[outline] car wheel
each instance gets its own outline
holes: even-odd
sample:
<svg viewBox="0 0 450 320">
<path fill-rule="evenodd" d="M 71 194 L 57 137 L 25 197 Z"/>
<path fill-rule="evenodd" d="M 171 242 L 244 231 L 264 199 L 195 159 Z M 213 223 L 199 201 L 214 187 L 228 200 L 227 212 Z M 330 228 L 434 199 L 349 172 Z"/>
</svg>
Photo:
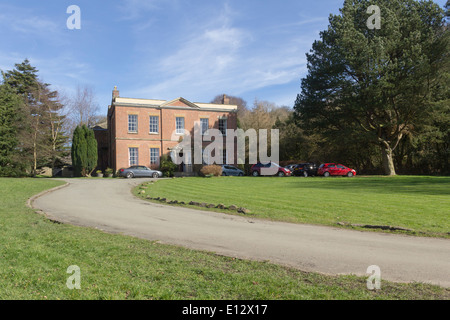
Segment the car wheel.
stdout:
<svg viewBox="0 0 450 320">
<path fill-rule="evenodd" d="M 284 177 L 285 175 L 285 173 L 280 171 L 280 173 L 279 171 L 277 175 L 280 177 Z"/>
<path fill-rule="evenodd" d="M 259 172 L 257 171 L 253 171 L 252 174 L 252 176 L 257 177 L 259 176 Z"/>
<path fill-rule="evenodd" d="M 134 174 L 132 172 L 128 172 L 126 175 L 126 179 L 127 177 L 129 179 L 134 177 Z"/>
<path fill-rule="evenodd" d="M 353 173 L 352 172 L 348 172 L 347 177 L 351 177 L 349 178 L 353 177 Z"/>
<path fill-rule="evenodd" d="M 324 177 L 329 177 L 330 175 L 330 173 L 329 172 L 325 172 L 324 175 Z"/>
<path fill-rule="evenodd" d="M 224 172 L 223 171 L 222 176 L 226 176 L 228 175 Z"/>
<path fill-rule="evenodd" d="M 152 175 L 153 178 L 158 178 L 159 176 L 160 175 L 156 172 L 155 171 Z"/>
<path fill-rule="evenodd" d="M 239 173 L 238 177 L 239 176 L 243 176 L 243 173 Z"/>
<path fill-rule="evenodd" d="M 305 178 L 308 177 L 308 172 L 304 171 L 303 174 L 303 175 Z"/>
</svg>

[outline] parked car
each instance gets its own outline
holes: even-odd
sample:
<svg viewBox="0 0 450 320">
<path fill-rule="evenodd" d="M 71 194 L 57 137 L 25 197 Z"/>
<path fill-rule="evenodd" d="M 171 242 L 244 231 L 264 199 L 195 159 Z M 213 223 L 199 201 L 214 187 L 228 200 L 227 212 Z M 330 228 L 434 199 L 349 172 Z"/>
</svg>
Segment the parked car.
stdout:
<svg viewBox="0 0 450 320">
<path fill-rule="evenodd" d="M 317 164 L 313 163 L 303 163 L 295 166 L 292 173 L 295 176 L 302 176 L 306 177 L 311 176 L 316 176 L 317 174 L 318 168 Z"/>
<path fill-rule="evenodd" d="M 327 163 L 320 165 L 320 166 L 317 173 L 326 177 L 333 176 L 345 176 L 352 177 L 356 175 L 356 171 L 353 169 L 347 167 L 340 164 L 332 163 Z"/>
<path fill-rule="evenodd" d="M 276 175 L 281 177 L 285 176 L 289 176 L 291 175 L 291 171 L 283 167 L 282 167 L 275 163 L 271 162 L 270 162 L 266 164 L 260 163 L 254 164 L 251 168 L 251 175 L 255 177 L 263 175 L 268 175 L 260 170 L 263 168 L 272 168 L 275 173 L 272 175 Z"/>
<path fill-rule="evenodd" d="M 292 173 L 295 166 L 298 166 L 295 164 L 290 164 L 292 165 L 288 165 L 284 167 L 290 171 L 292 172 L 290 173 Z"/>
<path fill-rule="evenodd" d="M 222 175 L 225 176 L 244 176 L 244 172 L 241 170 L 233 166 L 227 165 L 222 165 Z"/>
<path fill-rule="evenodd" d="M 145 166 L 132 166 L 128 168 L 123 168 L 119 170 L 119 176 L 128 178 L 141 177 L 146 177 L 159 178 L 163 176 L 162 172 L 157 170 L 153 170 Z"/>
</svg>

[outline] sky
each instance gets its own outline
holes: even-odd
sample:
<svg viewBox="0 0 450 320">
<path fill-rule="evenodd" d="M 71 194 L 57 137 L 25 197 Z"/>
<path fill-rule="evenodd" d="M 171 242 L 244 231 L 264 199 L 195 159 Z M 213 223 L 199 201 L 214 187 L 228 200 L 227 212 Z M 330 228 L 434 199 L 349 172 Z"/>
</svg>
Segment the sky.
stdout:
<svg viewBox="0 0 450 320">
<path fill-rule="evenodd" d="M 338 14 L 344 0 L 325 0 L 315 1 L 293 0 L 110 0 L 71 1 L 61 0 L 22 0 L 8 1 L 0 0 L 0 69 L 4 71 L 13 69 L 15 64 L 27 59 L 38 69 L 41 80 L 67 95 L 73 94 L 78 86 L 89 86 L 94 90 L 100 109 L 100 114 L 106 115 L 113 88 L 117 86 L 121 97 L 170 100 L 181 97 L 193 102 L 210 102 L 216 96 L 223 93 L 243 98 L 250 107 L 256 99 L 268 101 L 280 106 L 292 107 L 300 90 L 300 81 L 306 74 L 306 56 L 315 40 L 319 39 L 319 33 L 327 28 L 329 14 Z M 66 21 L 72 22 L 73 11 L 66 12 L 70 5 L 77 5 L 80 9 L 80 29 L 69 29 Z M 437 0 L 441 8 L 446 0 Z"/>
</svg>

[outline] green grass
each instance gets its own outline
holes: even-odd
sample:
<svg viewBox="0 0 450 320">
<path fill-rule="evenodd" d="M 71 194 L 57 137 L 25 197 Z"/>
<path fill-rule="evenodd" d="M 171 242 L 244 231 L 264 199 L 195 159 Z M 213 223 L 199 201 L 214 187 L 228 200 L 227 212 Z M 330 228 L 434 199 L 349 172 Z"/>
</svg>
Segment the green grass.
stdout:
<svg viewBox="0 0 450 320">
<path fill-rule="evenodd" d="M 216 204 L 235 205 L 251 210 L 251 216 L 261 218 L 280 221 L 336 226 L 338 222 L 354 224 L 392 226 L 415 230 L 411 234 L 423 236 L 449 237 L 450 227 L 450 177 L 405 176 L 387 177 L 378 176 L 347 178 L 338 177 L 324 178 L 318 177 L 308 178 L 288 177 L 284 178 L 272 177 L 241 177 L 189 178 L 162 180 L 150 186 L 145 196 L 158 197 L 187 202 L 192 201 Z"/>
<path fill-rule="evenodd" d="M 302 272 L 294 269 L 263 262 L 245 261 L 203 252 L 190 250 L 126 236 L 108 234 L 94 229 L 54 223 L 25 206 L 26 200 L 31 196 L 43 190 L 59 185 L 64 182 L 45 179 L 4 179 L 0 180 L 0 202 L 0 299 L 232 299 L 259 299 L 263 300 L 278 299 L 450 299 L 450 290 L 435 286 L 420 284 L 399 284 L 382 281 L 382 290 L 370 291 L 366 288 L 366 278 L 351 276 L 327 276 L 319 274 Z M 81 290 L 70 290 L 65 286 L 69 275 L 66 271 L 72 264 L 81 268 Z"/>
</svg>

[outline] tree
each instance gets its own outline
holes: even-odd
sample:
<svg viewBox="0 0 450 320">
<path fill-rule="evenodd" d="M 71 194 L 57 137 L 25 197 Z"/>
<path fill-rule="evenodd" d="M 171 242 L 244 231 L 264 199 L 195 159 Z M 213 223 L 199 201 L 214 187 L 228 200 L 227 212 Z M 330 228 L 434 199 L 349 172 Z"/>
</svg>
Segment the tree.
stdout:
<svg viewBox="0 0 450 320">
<path fill-rule="evenodd" d="M 308 66 L 308 75 L 302 81 L 302 91 L 297 98 L 295 106 L 296 115 L 308 129 L 321 131 L 333 139 L 337 132 L 350 131 L 366 144 L 373 144 L 378 146 L 381 152 L 384 171 L 386 175 L 395 175 L 394 152 L 404 137 L 412 134 L 423 121 L 431 117 L 434 87 L 443 86 L 438 75 L 443 64 L 448 58 L 448 47 L 445 43 L 444 14 L 442 8 L 430 1 L 397 0 L 389 1 L 346 0 L 341 11 L 341 15 L 330 15 L 328 29 L 320 33 L 321 40 L 315 41 L 311 52 L 307 54 Z M 381 29 L 370 30 L 366 24 L 368 18 L 367 9 L 371 5 L 378 5 L 382 10 L 382 24 Z"/>
<path fill-rule="evenodd" d="M 93 130 L 88 128 L 85 124 L 81 126 L 77 126 L 74 132 L 72 142 L 71 154 L 72 158 L 72 163 L 75 170 L 75 175 L 85 177 L 90 175 L 94 170 L 97 165 L 97 142 L 94 136 Z"/>
<path fill-rule="evenodd" d="M 22 116 L 19 128 L 17 131 L 18 147 L 16 151 L 20 156 L 20 162 L 31 168 L 32 176 L 36 175 L 37 168 L 44 165 L 53 167 L 57 158 L 64 155 L 64 145 L 67 138 L 63 135 L 62 128 L 64 118 L 60 113 L 63 106 L 58 100 L 58 92 L 50 89 L 50 85 L 43 82 L 38 79 L 38 70 L 30 65 L 27 59 L 20 64 L 16 64 L 14 69 L 3 74 L 5 83 L 13 89 L 15 93 L 21 96 L 23 100 L 23 108 L 16 107 L 18 111 L 20 109 Z"/>
<path fill-rule="evenodd" d="M 243 130 L 253 129 L 257 130 L 264 129 L 272 129 L 272 128 L 277 120 L 283 121 L 287 119 L 291 112 L 287 107 L 279 107 L 275 104 L 271 102 L 255 99 L 252 109 L 245 113 L 240 119 L 241 125 Z"/>
<path fill-rule="evenodd" d="M 226 95 L 227 94 L 220 94 L 215 97 L 211 102 L 211 103 L 216 104 L 220 104 L 237 105 L 237 115 L 238 119 L 242 117 L 248 111 L 247 106 L 247 102 L 243 99 L 239 97 Z"/>
<path fill-rule="evenodd" d="M 14 175 L 18 173 L 20 174 L 21 168 L 18 168 L 15 160 L 15 155 L 19 141 L 17 133 L 22 113 L 21 113 L 23 102 L 20 96 L 7 84 L 2 84 L 0 87 L 0 176 L 7 176 Z"/>
<path fill-rule="evenodd" d="M 75 125 L 85 125 L 89 127 L 93 127 L 97 122 L 98 118 L 97 113 L 99 109 L 93 88 L 86 85 L 82 86 L 78 86 L 75 95 L 69 100 L 69 111 L 70 117 Z"/>
</svg>

